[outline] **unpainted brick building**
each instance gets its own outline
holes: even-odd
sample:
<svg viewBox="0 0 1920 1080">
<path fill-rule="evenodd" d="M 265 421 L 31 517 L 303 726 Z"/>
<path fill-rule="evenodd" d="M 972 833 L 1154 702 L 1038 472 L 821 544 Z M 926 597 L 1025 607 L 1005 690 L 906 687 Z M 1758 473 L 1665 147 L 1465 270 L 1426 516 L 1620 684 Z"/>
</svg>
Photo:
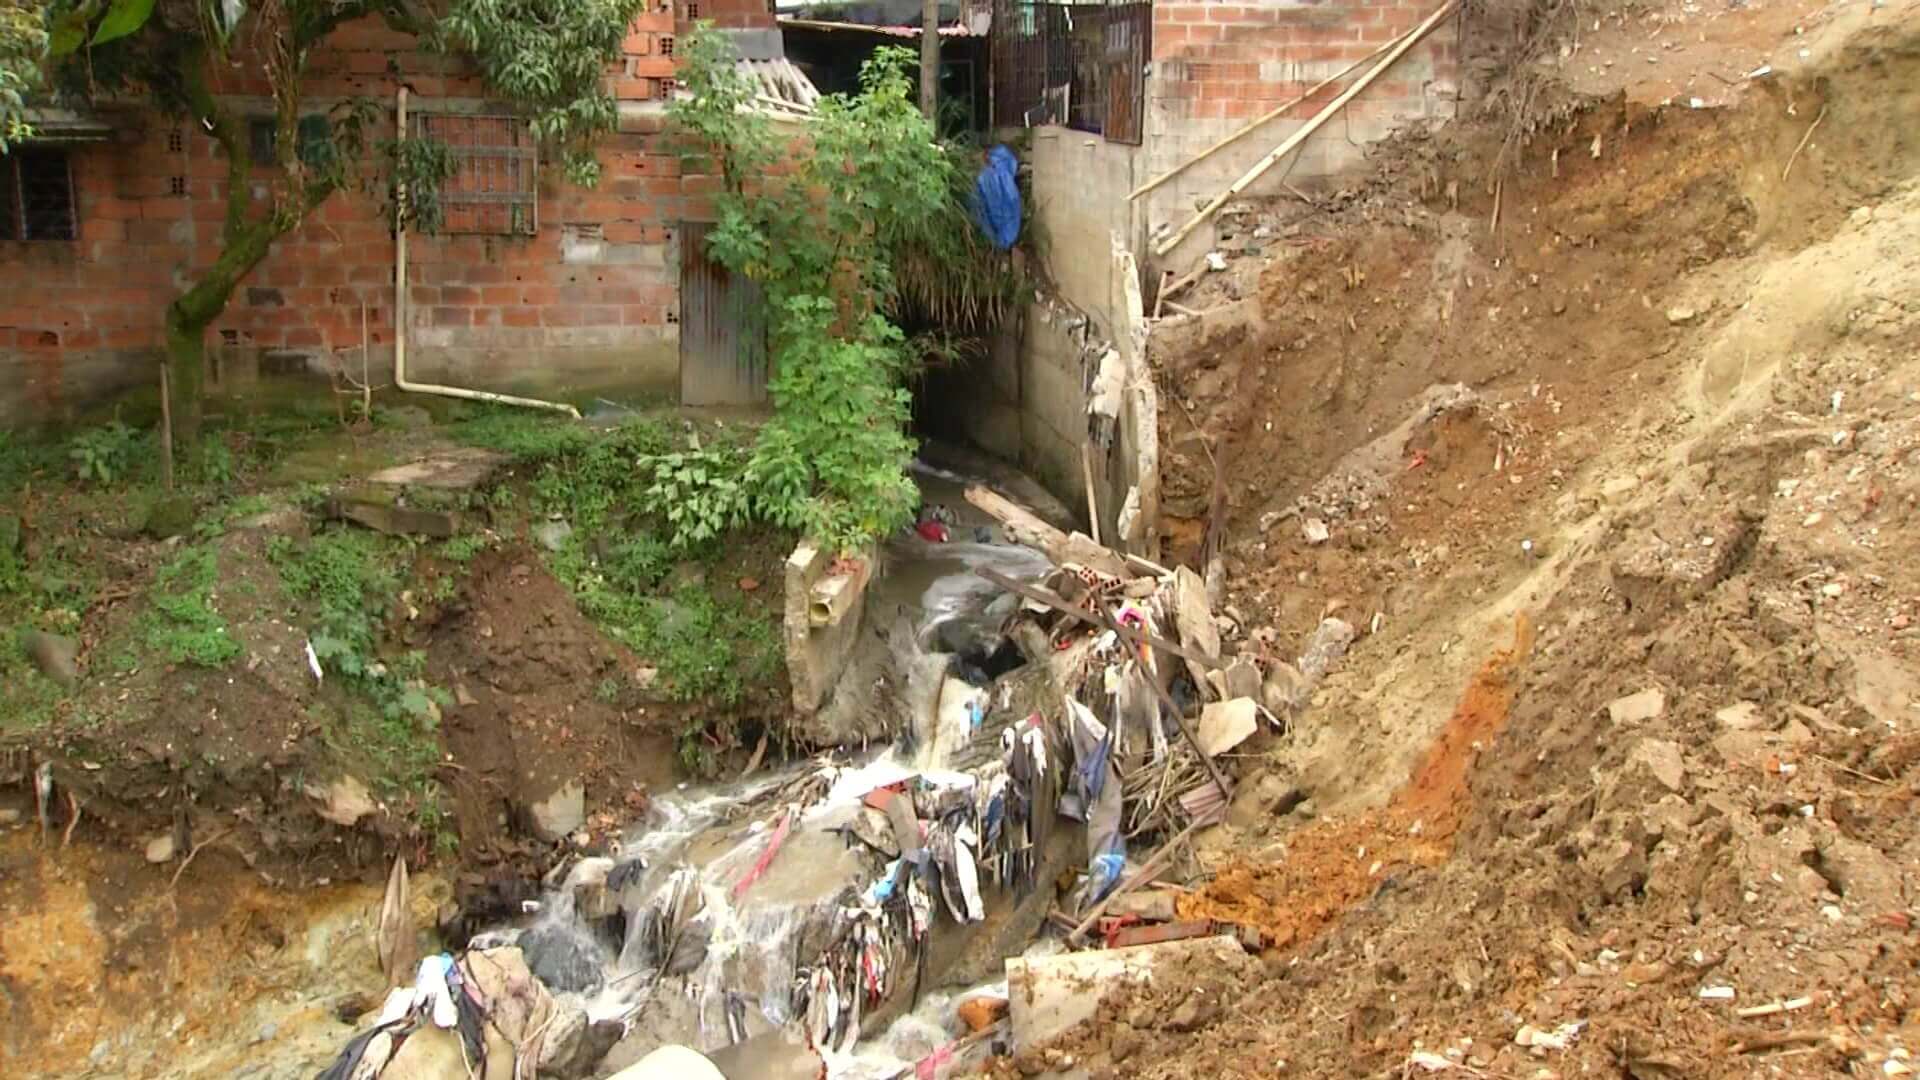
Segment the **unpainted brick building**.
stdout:
<svg viewBox="0 0 1920 1080">
<path fill-rule="evenodd" d="M 602 142 L 603 180 L 591 191 L 572 186 L 535 154 L 524 123 L 493 102 L 459 60 L 418 51 L 415 40 L 368 19 L 341 28 L 309 62 L 308 107 L 316 112 L 352 96 L 384 102 L 392 126 L 399 90 L 407 87 L 410 125 L 453 146 L 460 170 L 447 190 L 447 228 L 439 235 L 409 237 L 408 366 L 412 379 L 578 398 L 602 387 L 675 394 L 679 386 L 682 225 L 709 218 L 716 177 L 683 175 L 680 157 L 663 137 L 665 104 L 675 72 L 674 41 L 696 16 L 734 32 L 747 55 L 764 55 L 778 34 L 766 0 L 649 0 L 608 79 L 620 105 L 619 131 Z M 49 139 L 0 156 L 0 386 L 0 425 L 59 417 L 113 390 L 156 379 L 165 308 L 218 253 L 228 174 L 218 142 L 192 122 L 137 108 L 102 111 L 99 123 L 48 123 Z M 215 388 L 240 388 L 265 368 L 322 369 L 338 357 L 358 372 L 364 331 L 373 370 L 390 369 L 394 339 L 396 243 L 376 191 L 337 192 L 246 279 L 211 330 L 209 383 Z M 256 159 L 272 147 L 271 100 L 257 65 L 235 63 L 217 89 L 253 116 Z"/>
</svg>

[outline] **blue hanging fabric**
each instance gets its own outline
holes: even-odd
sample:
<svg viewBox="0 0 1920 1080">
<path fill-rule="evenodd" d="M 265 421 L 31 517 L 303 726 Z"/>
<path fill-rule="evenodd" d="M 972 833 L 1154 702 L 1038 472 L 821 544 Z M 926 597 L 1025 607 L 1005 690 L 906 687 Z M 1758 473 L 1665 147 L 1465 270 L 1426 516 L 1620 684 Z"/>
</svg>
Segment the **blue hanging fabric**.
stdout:
<svg viewBox="0 0 1920 1080">
<path fill-rule="evenodd" d="M 1022 204 L 1017 182 L 1017 160 L 1012 150 L 1003 144 L 994 146 L 988 153 L 987 162 L 976 178 L 974 211 L 977 222 L 998 251 L 1009 251 L 1018 239 L 1022 216 Z"/>
</svg>

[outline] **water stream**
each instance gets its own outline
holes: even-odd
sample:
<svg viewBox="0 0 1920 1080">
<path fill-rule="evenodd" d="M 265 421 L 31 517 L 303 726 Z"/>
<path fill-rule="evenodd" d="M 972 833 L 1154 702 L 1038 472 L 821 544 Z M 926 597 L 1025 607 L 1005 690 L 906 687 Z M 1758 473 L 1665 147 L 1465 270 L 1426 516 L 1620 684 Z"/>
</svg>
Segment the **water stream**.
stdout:
<svg viewBox="0 0 1920 1080">
<path fill-rule="evenodd" d="M 820 1027 L 819 1000 L 811 1017 L 800 1015 L 795 992 L 824 943 L 847 928 L 845 907 L 883 875 L 887 860 L 850 837 L 864 812 L 862 798 L 875 789 L 916 775 L 967 788 L 973 777 L 942 773 L 952 748 L 967 740 L 987 710 L 981 670 L 1015 604 L 974 572 L 987 566 L 1021 580 L 1039 577 L 1049 565 L 1038 552 L 998 541 L 990 521 L 963 501 L 966 477 L 921 465 L 915 471 L 927 504 L 944 506 L 951 540 L 936 543 L 908 530 L 886 543 L 883 574 L 868 589 L 869 620 L 905 621 L 912 633 L 889 635 L 890 661 L 901 676 L 939 654 L 950 654 L 930 715 L 901 717 L 911 753 L 887 746 L 840 766 L 804 763 L 734 782 L 659 794 L 613 858 L 584 859 L 571 867 L 524 927 L 482 935 L 475 944 L 518 942 L 538 976 L 557 992 L 579 992 L 592 1019 L 627 1021 L 630 1043 L 678 1043 L 708 1052 L 800 1022 Z M 832 1076 L 851 1079 L 891 1076 L 954 1034 L 950 994 L 923 994 L 916 1012 L 830 1055 Z M 579 911 L 577 900 L 602 888 L 619 913 Z"/>
</svg>

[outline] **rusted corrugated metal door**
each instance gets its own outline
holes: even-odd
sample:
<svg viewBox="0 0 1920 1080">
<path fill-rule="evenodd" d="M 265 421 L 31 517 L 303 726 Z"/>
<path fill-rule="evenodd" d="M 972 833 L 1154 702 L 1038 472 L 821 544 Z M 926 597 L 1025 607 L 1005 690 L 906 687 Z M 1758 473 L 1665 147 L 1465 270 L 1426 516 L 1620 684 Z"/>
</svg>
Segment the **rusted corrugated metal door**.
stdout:
<svg viewBox="0 0 1920 1080">
<path fill-rule="evenodd" d="M 767 326 L 764 295 L 755 282 L 733 274 L 707 256 L 706 245 L 709 223 L 682 223 L 681 254 L 680 401 L 686 405 L 751 405 L 766 401 L 768 370 Z"/>
</svg>

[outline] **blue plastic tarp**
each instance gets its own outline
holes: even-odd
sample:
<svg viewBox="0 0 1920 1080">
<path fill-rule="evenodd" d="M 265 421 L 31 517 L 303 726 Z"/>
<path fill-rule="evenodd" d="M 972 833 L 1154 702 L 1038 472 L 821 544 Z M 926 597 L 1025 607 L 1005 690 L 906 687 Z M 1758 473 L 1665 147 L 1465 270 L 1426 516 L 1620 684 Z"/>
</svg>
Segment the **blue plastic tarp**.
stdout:
<svg viewBox="0 0 1920 1080">
<path fill-rule="evenodd" d="M 974 214 L 983 231 L 998 250 L 1009 251 L 1018 240 L 1022 216 L 1022 203 L 1017 182 L 1017 160 L 1012 150 L 1004 145 L 996 145 L 989 151 L 987 163 L 976 178 Z"/>
</svg>

